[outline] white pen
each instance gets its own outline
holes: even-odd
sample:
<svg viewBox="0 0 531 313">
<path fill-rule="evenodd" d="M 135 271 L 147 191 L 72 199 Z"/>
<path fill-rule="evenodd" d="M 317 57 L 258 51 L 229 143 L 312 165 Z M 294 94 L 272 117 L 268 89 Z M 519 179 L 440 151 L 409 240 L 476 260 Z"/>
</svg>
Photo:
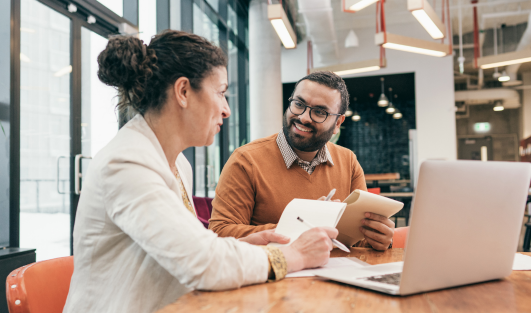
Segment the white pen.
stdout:
<svg viewBox="0 0 531 313">
<path fill-rule="evenodd" d="M 335 245 L 340 249 L 345 252 L 351 253 L 350 252 L 350 250 L 344 245 L 340 242 L 335 239 L 331 238 L 330 238 L 334 245 Z M 311 228 L 315 228 L 316 227 L 299 217 L 297 217 L 297 221 L 298 220 L 307 226 Z M 335 190 L 336 189 L 332 190 L 335 191 Z"/>
<path fill-rule="evenodd" d="M 335 187 L 334 190 L 333 188 L 325 199 L 324 201 L 330 201 L 333 195 L 334 195 L 336 191 Z"/>
</svg>

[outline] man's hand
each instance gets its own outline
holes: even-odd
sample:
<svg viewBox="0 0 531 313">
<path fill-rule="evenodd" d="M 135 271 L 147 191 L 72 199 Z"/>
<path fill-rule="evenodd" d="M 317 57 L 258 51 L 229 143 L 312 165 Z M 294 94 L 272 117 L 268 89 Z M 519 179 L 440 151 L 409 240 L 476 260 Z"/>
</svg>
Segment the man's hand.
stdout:
<svg viewBox="0 0 531 313">
<path fill-rule="evenodd" d="M 366 218 L 361 221 L 364 226 L 360 227 L 360 231 L 364 234 L 365 238 L 370 245 L 376 250 L 385 251 L 389 246 L 391 244 L 394 233 L 394 222 L 387 218 L 383 216 L 377 214 L 366 212 L 365 215 Z"/>
<path fill-rule="evenodd" d="M 324 201 L 326 198 L 326 196 L 323 196 L 317 199 L 319 201 Z M 341 200 L 337 199 L 332 200 L 330 201 L 337 202 L 341 202 Z"/>
<path fill-rule="evenodd" d="M 272 230 L 267 230 L 254 233 L 250 235 L 239 239 L 239 240 L 255 245 L 266 245 L 271 242 L 283 244 L 286 244 L 290 242 L 290 238 L 280 234 L 276 233 L 274 229 L 270 229 Z"/>
</svg>

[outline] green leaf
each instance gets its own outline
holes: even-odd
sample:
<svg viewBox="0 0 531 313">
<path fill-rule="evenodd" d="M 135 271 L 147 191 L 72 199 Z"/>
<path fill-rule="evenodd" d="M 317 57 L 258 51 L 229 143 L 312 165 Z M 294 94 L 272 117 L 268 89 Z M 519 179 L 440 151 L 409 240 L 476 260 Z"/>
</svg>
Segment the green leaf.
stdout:
<svg viewBox="0 0 531 313">
<path fill-rule="evenodd" d="M 340 136 L 341 132 L 341 130 L 339 130 L 338 133 L 334 134 L 329 141 L 335 144 L 337 144 L 337 142 Z"/>
</svg>

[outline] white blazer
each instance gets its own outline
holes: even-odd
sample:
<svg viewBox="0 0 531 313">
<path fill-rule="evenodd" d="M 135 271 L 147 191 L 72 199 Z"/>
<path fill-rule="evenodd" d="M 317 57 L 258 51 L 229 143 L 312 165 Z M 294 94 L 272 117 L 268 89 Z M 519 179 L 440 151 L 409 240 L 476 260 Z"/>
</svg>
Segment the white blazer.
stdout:
<svg viewBox="0 0 531 313">
<path fill-rule="evenodd" d="M 89 166 L 78 207 L 74 230 L 74 271 L 66 304 L 63 312 L 152 312 L 165 306 L 193 289 L 214 290 L 228 289 L 267 281 L 268 265 L 267 255 L 261 248 L 229 238 L 220 238 L 213 232 L 204 228 L 194 215 L 185 208 L 179 189 L 178 182 L 169 167 L 164 152 L 154 133 L 140 114 L 123 127 L 112 141 L 95 156 Z M 192 168 L 184 156 L 180 154 L 176 162 L 188 195 L 192 194 Z"/>
</svg>

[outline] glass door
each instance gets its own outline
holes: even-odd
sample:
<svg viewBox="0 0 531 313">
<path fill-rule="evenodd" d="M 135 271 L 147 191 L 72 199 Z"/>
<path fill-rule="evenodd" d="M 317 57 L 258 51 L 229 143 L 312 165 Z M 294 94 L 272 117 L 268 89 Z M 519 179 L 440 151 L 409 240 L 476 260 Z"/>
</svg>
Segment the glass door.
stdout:
<svg viewBox="0 0 531 313">
<path fill-rule="evenodd" d="M 70 152 L 71 138 L 70 133 L 71 107 L 71 19 L 34 0 L 21 0 L 20 104 L 20 247 L 37 248 L 37 261 L 52 258 L 70 255 Z"/>
<path fill-rule="evenodd" d="M 214 143 L 207 147 L 198 147 L 195 151 L 195 183 L 196 187 L 195 192 L 196 196 L 213 198 L 215 195 L 215 191 L 221 170 L 221 140 L 219 132 L 215 137 Z M 219 47 L 220 39 L 219 41 L 220 32 L 218 27 L 209 17 L 200 6 L 194 3 L 193 12 L 194 33 L 204 37 Z M 201 2 L 201 6 L 205 6 L 205 2 Z M 216 3 L 209 2 L 211 5 Z"/>
<path fill-rule="evenodd" d="M 83 22 L 78 19 L 66 16 L 36 0 L 21 0 L 20 105 L 20 246 L 24 248 L 36 248 L 37 261 L 71 255 L 71 234 L 74 216 L 81 191 L 83 175 L 90 161 L 118 132 L 118 116 L 114 109 L 117 101 L 117 90 L 101 83 L 97 76 L 97 57 L 107 44 L 108 39 L 82 26 Z"/>
<path fill-rule="evenodd" d="M 108 41 L 109 40 L 86 28 L 82 27 L 81 32 L 81 70 L 82 74 L 81 78 L 82 88 L 81 107 L 81 154 L 76 156 L 75 162 L 76 166 L 74 177 L 82 181 L 75 184 L 76 194 L 81 194 L 83 174 L 87 172 L 87 168 L 91 158 L 95 156 L 104 146 L 108 144 L 117 133 L 119 128 L 118 121 L 118 114 L 115 109 L 118 100 L 116 89 L 102 83 L 97 76 L 98 66 L 97 57 L 106 47 Z"/>
</svg>

